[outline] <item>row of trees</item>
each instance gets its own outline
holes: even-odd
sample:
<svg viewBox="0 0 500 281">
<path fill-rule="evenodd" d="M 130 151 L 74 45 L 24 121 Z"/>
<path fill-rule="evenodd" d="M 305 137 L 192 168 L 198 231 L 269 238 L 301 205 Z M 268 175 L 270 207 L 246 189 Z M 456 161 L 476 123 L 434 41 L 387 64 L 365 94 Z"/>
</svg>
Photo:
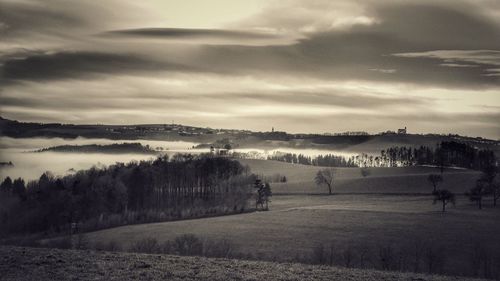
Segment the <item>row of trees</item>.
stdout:
<svg viewBox="0 0 500 281">
<path fill-rule="evenodd" d="M 424 165 L 433 165 L 441 168 L 441 172 L 446 167 L 461 167 L 470 169 L 483 170 L 492 162 L 497 162 L 493 151 L 486 149 L 477 149 L 466 143 L 461 143 L 453 141 L 445 141 L 432 148 L 425 146 L 420 146 L 419 148 L 409 147 L 392 147 L 381 151 L 379 156 L 365 154 L 365 153 L 347 158 L 342 156 L 330 154 L 312 157 L 301 154 L 287 153 L 278 153 L 268 156 L 268 160 L 272 160 L 296 164 L 330 167 L 394 167 Z"/>
<path fill-rule="evenodd" d="M 54 146 L 37 150 L 34 152 L 67 152 L 90 153 L 136 153 L 153 154 L 157 153 L 153 148 L 148 145 L 143 146 L 141 143 L 115 143 L 113 144 L 101 145 L 97 144 L 81 145 L 66 145 Z"/>
<path fill-rule="evenodd" d="M 8 233 L 50 231 L 60 232 L 72 224 L 91 221 L 104 222 L 112 218 L 119 224 L 164 220 L 239 212 L 243 212 L 250 206 L 249 201 L 254 194 L 253 187 L 257 177 L 251 174 L 248 167 L 243 166 L 237 161 L 226 158 L 209 156 L 175 155 L 170 159 L 166 156 L 150 161 L 133 162 L 126 164 L 120 163 L 104 168 L 93 168 L 63 177 L 55 177 L 49 173 L 45 173 L 37 180 L 26 183 L 20 178 L 13 181 L 7 177 L 0 186 L 0 230 Z"/>
<path fill-rule="evenodd" d="M 359 167 L 355 162 L 355 157 L 347 158 L 341 156 L 330 154 L 324 155 L 320 155 L 313 157 L 301 154 L 289 153 L 275 153 L 275 154 L 268 156 L 268 160 L 272 160 L 290 163 L 308 165 L 330 167 Z"/>
</svg>

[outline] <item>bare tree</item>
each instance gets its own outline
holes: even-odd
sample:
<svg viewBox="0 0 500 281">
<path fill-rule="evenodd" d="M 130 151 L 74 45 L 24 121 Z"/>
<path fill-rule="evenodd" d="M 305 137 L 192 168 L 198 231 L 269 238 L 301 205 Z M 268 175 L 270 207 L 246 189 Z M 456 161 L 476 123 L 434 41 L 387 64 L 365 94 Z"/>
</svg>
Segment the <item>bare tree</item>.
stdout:
<svg viewBox="0 0 500 281">
<path fill-rule="evenodd" d="M 333 186 L 335 175 L 335 169 L 331 168 L 324 168 L 326 169 L 319 170 L 316 175 L 315 180 L 315 181 L 318 186 L 325 185 L 328 187 L 329 195 L 332 195 Z"/>
<path fill-rule="evenodd" d="M 494 181 L 490 186 L 490 193 L 492 194 L 493 198 L 493 204 L 496 208 L 497 202 L 497 201 L 500 197 L 500 181 Z"/>
<path fill-rule="evenodd" d="M 427 179 L 433 186 L 433 192 L 434 194 L 437 190 L 437 188 L 438 184 L 442 182 L 443 180 L 442 176 L 438 174 L 430 174 Z"/>
<path fill-rule="evenodd" d="M 467 193 L 466 191 L 466 196 L 469 197 L 470 201 L 475 202 L 476 202 L 479 209 L 482 209 L 482 203 L 483 197 L 487 195 L 488 191 L 487 188 L 487 184 L 484 180 L 480 179 L 476 181 L 476 186 L 468 191 Z"/>
<path fill-rule="evenodd" d="M 420 272 L 420 266 L 423 259 L 425 247 L 426 247 L 426 243 L 424 241 L 420 240 L 415 240 L 412 247 L 413 255 L 413 271 L 416 272 Z"/>
<path fill-rule="evenodd" d="M 359 267 L 361 268 L 365 268 L 367 261 L 369 261 L 369 259 L 370 249 L 368 245 L 363 243 L 364 244 L 361 244 L 356 247 L 359 258 Z"/>
<path fill-rule="evenodd" d="M 390 270 L 393 264 L 394 260 L 394 251 L 392 247 L 393 246 L 389 244 L 387 245 L 379 245 L 378 250 L 379 250 L 378 254 L 378 258 L 382 270 Z"/>
<path fill-rule="evenodd" d="M 435 204 L 439 201 L 441 201 L 442 205 L 442 212 L 444 212 L 446 211 L 446 207 L 448 203 L 452 203 L 454 206 L 455 202 L 455 195 L 451 192 L 448 190 L 444 189 L 442 190 L 438 190 L 434 192 L 433 191 L 434 199 L 433 204 Z"/>
<path fill-rule="evenodd" d="M 424 261 L 427 267 L 429 275 L 430 274 L 437 273 L 441 272 L 445 264 L 446 253 L 446 249 L 442 246 L 435 245 L 433 242 L 429 242 L 431 243 L 428 243 L 426 249 L 424 253 Z"/>
</svg>

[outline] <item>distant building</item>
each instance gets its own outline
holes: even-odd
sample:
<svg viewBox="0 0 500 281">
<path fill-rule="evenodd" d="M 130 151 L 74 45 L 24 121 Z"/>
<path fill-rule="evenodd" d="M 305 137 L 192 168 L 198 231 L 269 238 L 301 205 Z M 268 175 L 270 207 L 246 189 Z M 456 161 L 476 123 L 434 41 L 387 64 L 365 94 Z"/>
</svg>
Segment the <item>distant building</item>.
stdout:
<svg viewBox="0 0 500 281">
<path fill-rule="evenodd" d="M 336 136 L 365 136 L 370 135 L 367 132 L 363 131 L 349 131 L 345 132 L 337 133 L 333 134 Z"/>
<path fill-rule="evenodd" d="M 403 128 L 405 129 L 398 129 L 397 134 L 407 134 L 407 127 Z"/>
</svg>

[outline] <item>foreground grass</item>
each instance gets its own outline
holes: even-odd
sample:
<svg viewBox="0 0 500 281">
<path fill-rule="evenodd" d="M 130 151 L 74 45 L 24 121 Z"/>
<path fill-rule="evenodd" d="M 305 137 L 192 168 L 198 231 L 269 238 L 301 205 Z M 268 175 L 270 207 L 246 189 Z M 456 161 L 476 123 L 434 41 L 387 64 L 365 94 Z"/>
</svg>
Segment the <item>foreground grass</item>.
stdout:
<svg viewBox="0 0 500 281">
<path fill-rule="evenodd" d="M 456 277 L 433 276 L 408 273 L 373 271 L 375 270 L 362 270 L 284 263 L 203 258 L 199 257 L 181 257 L 177 256 L 103 252 L 12 247 L 0 246 L 0 280 L 100 280 L 246 280 L 423 280 L 434 280 L 438 281 L 457 280 Z M 473 280 L 461 278 L 460 280 Z"/>
</svg>

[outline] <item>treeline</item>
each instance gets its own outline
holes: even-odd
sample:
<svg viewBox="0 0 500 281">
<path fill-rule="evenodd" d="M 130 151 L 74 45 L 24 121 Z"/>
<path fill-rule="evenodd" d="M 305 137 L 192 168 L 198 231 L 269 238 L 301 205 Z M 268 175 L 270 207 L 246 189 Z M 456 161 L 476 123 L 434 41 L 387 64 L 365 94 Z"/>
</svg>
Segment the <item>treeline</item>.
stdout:
<svg viewBox="0 0 500 281">
<path fill-rule="evenodd" d="M 243 166 L 237 161 L 229 159 L 209 156 L 175 155 L 170 159 L 166 156 L 149 161 L 133 162 L 126 164 L 120 163 L 104 168 L 94 168 L 80 171 L 75 174 L 62 177 L 55 177 L 49 173 L 45 173 L 37 180 L 25 183 L 23 179 L 12 180 L 7 177 L 0 186 L 0 231 L 4 234 L 12 233 L 61 232 L 89 230 L 126 224 L 168 220 L 243 212 L 253 205 L 248 202 L 252 195 L 252 191 L 256 176 L 250 173 L 248 167 Z"/>
<path fill-rule="evenodd" d="M 122 144 L 114 143 L 116 144 L 102 145 L 95 144 L 85 145 L 66 145 L 56 146 L 45 148 L 35 151 L 36 152 L 67 152 L 90 153 L 112 153 L 116 154 L 121 153 L 135 153 L 154 154 L 157 152 L 148 145 L 144 146 L 140 143 L 120 143 Z"/>
<path fill-rule="evenodd" d="M 288 153 L 274 153 L 273 155 L 269 155 L 267 159 L 272 160 L 290 163 L 296 164 L 311 165 L 316 166 L 339 167 L 358 167 L 358 165 L 354 162 L 354 158 L 348 158 L 331 154 L 323 155 L 319 155 L 314 157 L 308 156 L 302 154 Z"/>
<path fill-rule="evenodd" d="M 443 169 L 446 167 L 458 167 L 479 170 L 484 170 L 491 163 L 497 163 L 496 157 L 493 151 L 486 149 L 477 149 L 469 144 L 452 141 L 443 141 L 434 148 L 423 146 L 417 148 L 413 147 L 398 146 L 389 148 L 381 151 L 379 155 L 369 155 L 364 153 L 354 156 L 348 158 L 341 156 L 330 154 L 312 157 L 301 154 L 289 153 L 275 153 L 267 157 L 268 160 L 272 160 L 296 164 L 330 167 L 401 167 L 421 165 L 430 165 L 437 166 Z"/>
</svg>

